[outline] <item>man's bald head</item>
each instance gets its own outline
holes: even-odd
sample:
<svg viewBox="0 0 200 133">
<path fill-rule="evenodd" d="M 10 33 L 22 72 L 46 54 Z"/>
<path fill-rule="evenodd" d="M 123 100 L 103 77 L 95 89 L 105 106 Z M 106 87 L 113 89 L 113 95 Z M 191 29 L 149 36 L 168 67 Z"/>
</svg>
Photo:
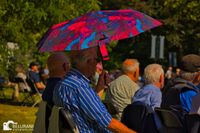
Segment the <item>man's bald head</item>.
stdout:
<svg viewBox="0 0 200 133">
<path fill-rule="evenodd" d="M 47 63 L 49 71 L 50 78 L 51 77 L 63 77 L 69 70 L 69 60 L 64 52 L 58 52 L 51 54 L 48 58 Z"/>
</svg>

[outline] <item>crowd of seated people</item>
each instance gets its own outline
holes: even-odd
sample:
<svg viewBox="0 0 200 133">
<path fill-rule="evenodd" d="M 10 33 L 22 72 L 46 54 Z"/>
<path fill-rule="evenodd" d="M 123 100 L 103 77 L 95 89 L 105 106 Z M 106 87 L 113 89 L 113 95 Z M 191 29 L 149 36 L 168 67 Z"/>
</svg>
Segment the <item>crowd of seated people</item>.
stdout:
<svg viewBox="0 0 200 133">
<path fill-rule="evenodd" d="M 29 68 L 25 68 L 23 64 L 19 63 L 15 65 L 16 66 L 8 69 L 14 69 L 8 71 L 9 77 L 9 79 L 8 80 L 4 79 L 4 83 L 2 83 L 2 87 L 7 88 L 13 88 L 13 92 L 12 97 L 13 101 L 17 102 L 21 101 L 19 100 L 19 96 L 20 92 L 26 92 L 37 91 L 33 89 L 36 89 L 42 94 L 45 88 L 45 84 L 42 80 L 42 75 L 40 75 L 40 65 L 39 63 L 34 61 L 30 63 Z M 32 87 L 27 81 L 28 79 L 32 82 L 35 88 Z"/>
<path fill-rule="evenodd" d="M 19 92 L 30 92 L 31 88 L 29 84 L 27 84 L 27 78 L 31 80 L 34 85 L 42 96 L 43 101 L 46 101 L 50 109 L 55 106 L 63 107 L 71 113 L 73 120 L 80 132 L 85 130 L 97 132 L 101 131 L 105 132 L 150 132 L 149 130 L 145 131 L 146 127 L 151 129 L 151 132 L 162 132 L 163 128 L 166 129 L 165 121 L 161 117 L 165 116 L 163 112 L 167 112 L 168 111 L 177 117 L 181 124 L 180 130 L 176 127 L 180 132 L 198 132 L 200 124 L 200 101 L 200 55 L 191 54 L 184 56 L 181 60 L 180 65 L 175 74 L 170 66 L 165 75 L 162 65 L 158 64 L 150 64 L 145 67 L 144 71 L 144 75 L 139 75 L 139 62 L 135 59 L 126 59 L 122 64 L 122 69 L 117 76 L 110 75 L 111 79 L 110 81 L 109 78 L 103 67 L 102 62 L 99 62 L 98 56 L 100 56 L 97 49 L 93 48 L 93 49 L 71 52 L 68 58 L 65 53 L 61 52 L 54 53 L 50 55 L 47 61 L 47 65 L 40 76 L 40 64 L 37 62 L 31 62 L 27 71 L 22 64 L 16 65 L 15 70 L 14 78 L 12 82 L 8 82 L 7 85 L 14 88 L 13 95 L 14 100 L 18 102 Z M 144 77 L 141 86 L 139 79 L 140 76 Z M 109 108 L 105 101 L 114 107 L 113 108 Z M 134 123 L 137 127 L 139 122 L 141 124 L 138 128 L 133 125 Z M 115 109 L 115 113 L 113 114 L 111 109 Z M 89 81 L 95 81 L 94 85 Z M 104 98 L 102 98 L 102 93 L 103 91 Z M 159 128 L 159 122 L 162 128 Z"/>
<path fill-rule="evenodd" d="M 62 65 L 50 65 L 54 62 L 57 62 L 56 58 L 61 58 L 63 57 L 53 55 L 48 59 L 48 63 L 50 78 L 47 82 L 47 86 L 43 94 L 43 101 L 46 101 L 51 107 L 55 106 L 62 107 L 70 112 L 74 122 L 80 132 L 84 131 L 105 132 L 137 132 L 148 133 L 177 132 L 183 132 L 188 133 L 192 132 L 197 133 L 199 130 L 199 114 L 200 106 L 198 101 L 200 92 L 200 56 L 192 54 L 184 56 L 181 61 L 180 68 L 175 76 L 172 77 L 165 82 L 166 77 L 162 65 L 158 64 L 150 64 L 145 67 L 143 78 L 144 76 L 142 87 L 139 81 L 139 62 L 135 59 L 126 59 L 122 64 L 122 69 L 121 76 L 118 76 L 110 82 L 105 74 L 103 67 L 100 67 L 97 59 L 98 53 L 94 47 L 93 49 L 71 52 L 70 57 L 71 61 L 66 60 L 71 66 L 71 68 L 67 67 L 67 72 Z M 106 102 L 110 102 L 113 106 L 116 112 L 112 115 L 112 110 L 102 103 L 101 94 L 102 90 L 104 90 Z M 53 85 L 48 85 L 51 84 L 50 79 L 55 77 L 53 76 L 56 72 L 57 69 L 64 72 L 59 76 L 55 76 L 60 79 Z M 180 122 L 175 124 L 168 128 L 165 119 L 165 115 L 169 117 L 167 121 L 170 121 L 172 116 L 172 122 L 176 118 Z M 193 120 L 194 124 L 186 124 L 188 120 L 186 117 L 197 113 L 197 121 Z M 102 71 L 95 76 L 95 72 L 97 68 Z M 90 84 L 94 77 L 96 82 L 94 84 Z M 62 64 L 61 62 L 54 64 Z M 140 127 L 135 127 L 134 124 Z M 54 70 L 55 72 L 51 77 Z M 106 85 L 109 88 L 105 88 Z M 132 113 L 138 113 L 136 115 Z"/>
<path fill-rule="evenodd" d="M 40 65 L 36 62 L 32 62 L 30 63 L 28 72 L 25 71 L 22 65 L 18 65 L 15 70 L 16 72 L 16 78 L 19 77 L 26 81 L 26 78 L 30 78 L 31 80 L 42 95 L 42 99 L 46 102 L 50 110 L 55 106 L 61 107 L 69 112 L 80 133 L 81 132 L 89 131 L 94 132 L 124 132 L 161 133 L 165 130 L 168 132 L 173 131 L 189 133 L 192 132 L 197 133 L 200 129 L 200 105 L 198 100 L 200 99 L 200 56 L 193 54 L 186 55 L 182 57 L 179 67 L 175 74 L 170 66 L 165 75 L 165 73 L 162 65 L 153 63 L 147 65 L 141 75 L 139 74 L 140 68 L 138 59 L 127 59 L 122 62 L 121 70 L 117 76 L 111 75 L 111 81 L 109 78 L 108 73 L 104 70 L 102 62 L 99 59 L 100 54 L 97 47 L 84 50 L 71 52 L 69 57 L 63 52 L 59 52 L 51 54 L 48 59 L 46 68 L 43 72 L 43 76 L 41 77 L 39 70 Z M 17 99 L 19 91 L 30 91 L 30 87 L 26 84 L 17 83 L 17 87 L 15 87 L 14 97 Z M 171 120 L 169 117 L 175 117 L 180 123 L 178 128 L 174 121 L 174 126 L 168 128 L 165 119 L 166 119 L 165 115 L 169 116 L 167 121 Z M 141 85 L 139 77 L 144 77 Z M 190 119 L 195 114 L 196 119 Z M 193 124 L 187 124 L 189 119 Z M 42 77 L 45 78 L 46 82 L 44 84 Z M 113 114 L 111 109 L 115 109 L 115 113 Z M 113 108 L 108 107 L 109 103 Z M 49 112 L 48 118 L 51 114 L 51 111 Z"/>
</svg>

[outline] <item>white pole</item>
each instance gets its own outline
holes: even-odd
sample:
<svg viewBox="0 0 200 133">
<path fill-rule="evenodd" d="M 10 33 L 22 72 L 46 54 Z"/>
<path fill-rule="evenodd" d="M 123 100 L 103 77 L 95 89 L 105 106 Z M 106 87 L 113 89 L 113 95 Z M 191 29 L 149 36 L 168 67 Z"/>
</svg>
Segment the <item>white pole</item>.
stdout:
<svg viewBox="0 0 200 133">
<path fill-rule="evenodd" d="M 151 54 L 150 58 L 154 58 L 153 59 L 155 58 L 155 53 L 156 41 L 156 37 L 158 36 L 152 35 L 151 38 L 152 38 L 151 41 Z"/>
<path fill-rule="evenodd" d="M 160 46 L 159 57 L 160 59 L 164 59 L 164 41 L 165 37 L 164 36 L 160 36 Z"/>
</svg>

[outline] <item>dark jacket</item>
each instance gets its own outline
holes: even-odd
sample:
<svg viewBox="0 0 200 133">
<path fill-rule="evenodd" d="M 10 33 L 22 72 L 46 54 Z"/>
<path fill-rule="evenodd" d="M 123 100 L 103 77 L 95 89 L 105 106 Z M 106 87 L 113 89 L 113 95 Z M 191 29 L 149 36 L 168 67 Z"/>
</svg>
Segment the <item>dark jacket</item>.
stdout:
<svg viewBox="0 0 200 133">
<path fill-rule="evenodd" d="M 194 87 L 190 84 L 192 83 L 187 83 L 189 82 L 185 80 L 180 78 L 175 78 L 175 79 L 169 82 L 164 89 L 162 97 L 162 101 L 161 106 L 163 108 L 170 108 L 171 105 L 180 105 L 181 107 L 180 94 L 181 92 L 186 91 L 189 89 L 191 89 L 197 92 L 198 94 L 199 92 L 199 90 L 198 90 Z"/>
</svg>

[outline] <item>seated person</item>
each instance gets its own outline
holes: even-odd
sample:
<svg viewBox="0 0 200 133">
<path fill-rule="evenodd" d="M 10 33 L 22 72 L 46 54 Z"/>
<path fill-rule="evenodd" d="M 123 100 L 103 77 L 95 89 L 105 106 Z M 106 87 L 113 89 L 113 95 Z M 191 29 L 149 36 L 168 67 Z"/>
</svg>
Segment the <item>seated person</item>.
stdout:
<svg viewBox="0 0 200 133">
<path fill-rule="evenodd" d="M 64 78 L 64 76 L 69 70 L 70 66 L 69 61 L 65 54 L 66 53 L 60 52 L 56 52 L 58 53 L 55 53 L 49 56 L 47 62 L 48 67 L 49 71 L 49 78 L 47 80 L 47 84 L 45 89 L 42 95 L 42 99 L 45 101 L 47 101 L 48 105 L 53 106 L 53 102 L 52 97 L 53 99 L 53 94 L 54 88 L 59 81 Z"/>
<path fill-rule="evenodd" d="M 62 107 L 67 110 L 72 114 L 72 117 L 80 132 L 91 132 L 100 133 L 117 132 L 135 133 L 120 122 L 113 118 L 111 116 L 106 109 L 101 100 L 98 94 L 103 88 L 104 90 L 105 85 L 104 78 L 105 74 L 104 70 L 99 77 L 99 79 L 96 88 L 95 87 L 96 93 L 90 85 L 90 79 L 95 75 L 96 67 L 97 63 L 99 62 L 98 57 L 101 55 L 98 55 L 98 51 L 97 47 L 93 47 L 85 50 L 75 51 L 71 51 L 70 55 L 72 60 L 71 59 L 72 68 L 64 78 L 56 86 L 54 90 L 53 96 L 53 100 L 56 106 Z"/>
<path fill-rule="evenodd" d="M 35 85 L 36 89 L 37 88 L 40 93 L 42 93 L 44 91 L 45 87 L 45 86 L 40 77 L 39 72 L 39 63 L 35 62 L 31 62 L 29 67 L 30 69 L 28 73 L 29 78 L 32 80 Z"/>
<path fill-rule="evenodd" d="M 145 86 L 138 90 L 134 96 L 133 99 L 134 102 L 138 102 L 136 101 L 142 102 L 149 106 L 153 109 L 156 107 L 160 107 L 161 104 L 162 94 L 160 89 L 163 88 L 164 84 L 164 71 L 161 65 L 157 64 L 150 64 L 145 68 L 144 73 Z"/>
<path fill-rule="evenodd" d="M 135 93 L 139 88 L 138 84 L 136 82 L 138 81 L 139 73 L 139 62 L 135 59 L 127 59 L 123 62 L 122 67 L 123 74 L 116 79 L 110 83 L 110 86 L 106 93 L 106 101 L 111 103 L 114 107 L 116 110 L 116 114 L 113 114 L 113 116 L 119 120 L 121 120 L 121 116 L 124 109 L 128 104 L 131 104 L 131 100 Z"/>
<path fill-rule="evenodd" d="M 174 79 L 171 84 L 166 87 L 163 93 L 162 106 L 164 108 L 169 108 L 173 105 L 180 106 L 188 113 L 189 113 L 191 108 L 191 104 L 193 97 L 199 94 L 200 93 L 200 89 L 196 86 L 200 83 L 200 56 L 198 55 L 193 54 L 189 54 L 182 57 L 180 65 L 181 71 L 180 76 Z"/>
<path fill-rule="evenodd" d="M 15 77 L 15 78 L 19 78 L 23 81 L 15 81 L 18 83 L 19 91 L 28 91 L 29 92 L 31 90 L 26 81 L 27 76 L 26 76 L 23 65 L 21 64 L 17 65 L 17 67 L 15 69 L 16 73 L 17 73 Z"/>
</svg>

